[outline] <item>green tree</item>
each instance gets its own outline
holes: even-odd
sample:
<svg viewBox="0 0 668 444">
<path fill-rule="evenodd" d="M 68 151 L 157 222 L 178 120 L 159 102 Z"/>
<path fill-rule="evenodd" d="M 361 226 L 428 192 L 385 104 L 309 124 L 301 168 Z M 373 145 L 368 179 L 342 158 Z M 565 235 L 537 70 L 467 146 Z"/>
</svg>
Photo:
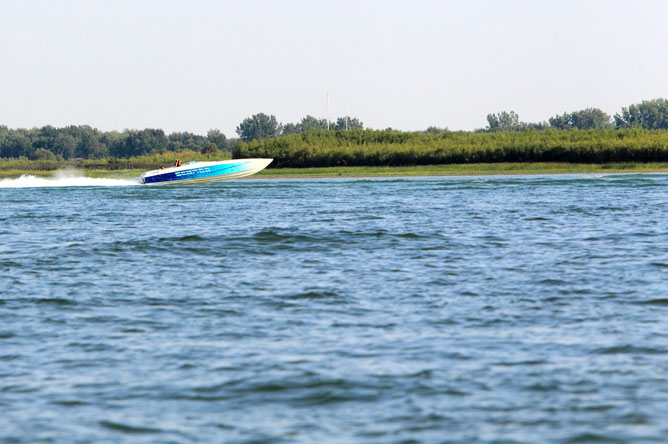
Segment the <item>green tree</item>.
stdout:
<svg viewBox="0 0 668 444">
<path fill-rule="evenodd" d="M 207 137 L 206 137 L 188 132 L 174 132 L 169 135 L 166 147 L 168 151 L 180 151 L 184 150 L 201 151 L 209 140 Z"/>
<path fill-rule="evenodd" d="M 240 139 L 236 138 L 229 138 L 228 140 L 227 138 L 227 143 L 228 151 L 233 151 L 236 147 Z"/>
<path fill-rule="evenodd" d="M 7 139 L 9 134 L 9 130 L 7 126 L 3 125 L 0 125 L 0 158 L 4 157 L 3 156 L 2 153 Z"/>
<path fill-rule="evenodd" d="M 100 158 L 105 157 L 109 154 L 106 146 L 102 145 L 95 134 L 87 131 L 82 133 L 81 137 L 76 147 L 75 152 L 76 157 L 85 158 Z"/>
<path fill-rule="evenodd" d="M 124 133 L 125 136 L 123 144 L 116 144 L 111 154 L 116 157 L 127 157 L 144 155 L 163 151 L 168 142 L 163 130 L 159 129 L 146 129 L 142 130 L 126 130 Z"/>
<path fill-rule="evenodd" d="M 100 135 L 99 139 L 101 144 L 106 148 L 107 154 L 111 154 L 116 151 L 115 147 L 119 144 L 124 144 L 125 136 L 121 133 L 117 131 L 111 131 L 109 132 L 104 132 Z"/>
<path fill-rule="evenodd" d="M 288 123 L 283 126 L 282 130 L 282 134 L 285 135 L 293 134 L 297 134 L 302 132 L 302 129 L 301 124 Z"/>
<path fill-rule="evenodd" d="M 24 130 L 10 130 L 4 140 L 2 146 L 0 146 L 0 158 L 17 158 L 21 156 L 28 156 L 32 155 L 33 149 L 32 145 Z"/>
<path fill-rule="evenodd" d="M 41 148 L 46 150 L 53 151 L 53 144 L 59 132 L 56 128 L 50 125 L 48 125 L 39 129 L 32 139 L 33 146 L 37 149 Z"/>
<path fill-rule="evenodd" d="M 610 127 L 611 117 L 600 109 L 596 108 L 587 108 L 582 110 L 555 116 L 549 119 L 550 126 L 560 130 L 565 130 L 574 128 L 581 129 L 598 129 Z"/>
<path fill-rule="evenodd" d="M 576 111 L 571 114 L 571 120 L 573 127 L 580 129 L 599 129 L 608 127 L 611 121 L 611 117 L 600 109 L 596 108 L 587 108 L 583 110 Z"/>
<path fill-rule="evenodd" d="M 514 131 L 523 129 L 524 125 L 520 123 L 518 115 L 513 111 L 508 112 L 504 111 L 496 114 L 487 114 L 488 125 L 487 132 L 505 131 Z"/>
<path fill-rule="evenodd" d="M 557 115 L 549 119 L 550 126 L 556 129 L 561 130 L 567 130 L 573 127 L 571 120 L 571 113 L 566 113 L 566 112 L 562 115 Z"/>
<path fill-rule="evenodd" d="M 33 160 L 55 160 L 58 158 L 57 157 L 53 152 L 43 148 L 37 148 L 30 158 Z"/>
<path fill-rule="evenodd" d="M 434 126 L 429 126 L 425 131 L 425 133 L 430 134 L 439 134 L 447 132 L 447 128 L 442 128 Z"/>
<path fill-rule="evenodd" d="M 215 144 L 218 150 L 227 150 L 227 139 L 225 135 L 217 129 L 210 129 L 207 134 L 207 139 L 209 143 Z M 207 143 L 205 147 L 209 144 Z"/>
<path fill-rule="evenodd" d="M 270 137 L 271 138 L 277 137 L 281 133 L 282 127 L 277 121 L 274 115 L 269 116 L 263 113 L 258 113 L 240 123 L 236 130 L 241 140 L 247 142 L 258 139 Z"/>
<path fill-rule="evenodd" d="M 349 116 L 342 117 L 338 117 L 334 127 L 336 130 L 355 129 L 363 129 L 363 123 L 357 118 L 352 118 Z"/>
<path fill-rule="evenodd" d="M 301 130 L 300 132 L 306 132 L 314 130 L 327 130 L 329 125 L 326 119 L 319 119 L 310 115 L 306 115 L 301 121 L 299 125 Z"/>
<path fill-rule="evenodd" d="M 548 122 L 544 121 L 542 122 L 532 122 L 526 123 L 522 122 L 521 125 L 522 125 L 522 129 L 541 130 L 545 130 L 550 128 L 550 124 Z"/>
<path fill-rule="evenodd" d="M 219 153 L 220 151 L 218 147 L 215 143 L 209 142 L 208 142 L 201 151 L 202 154 L 212 154 Z"/>
<path fill-rule="evenodd" d="M 635 104 L 631 105 L 627 108 L 622 108 L 621 114 L 615 114 L 614 118 L 617 128 L 624 128 L 639 127 L 647 129 L 668 129 L 668 99 L 659 98 L 657 99 L 643 101 L 639 104 Z"/>
</svg>

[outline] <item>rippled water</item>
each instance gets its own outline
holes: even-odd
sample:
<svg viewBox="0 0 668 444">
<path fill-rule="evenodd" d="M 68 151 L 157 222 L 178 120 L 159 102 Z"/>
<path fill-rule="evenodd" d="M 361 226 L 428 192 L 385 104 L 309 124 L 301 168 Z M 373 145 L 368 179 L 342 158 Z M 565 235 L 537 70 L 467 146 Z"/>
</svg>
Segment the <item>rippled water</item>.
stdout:
<svg viewBox="0 0 668 444">
<path fill-rule="evenodd" d="M 501 443 L 668 442 L 668 177 L 664 175 L 619 175 L 406 179 L 249 180 L 197 186 L 147 187 L 115 182 L 60 183 L 79 186 L 11 189 L 17 181 L 0 181 L 0 443 L 275 442 L 404 442 Z"/>
</svg>

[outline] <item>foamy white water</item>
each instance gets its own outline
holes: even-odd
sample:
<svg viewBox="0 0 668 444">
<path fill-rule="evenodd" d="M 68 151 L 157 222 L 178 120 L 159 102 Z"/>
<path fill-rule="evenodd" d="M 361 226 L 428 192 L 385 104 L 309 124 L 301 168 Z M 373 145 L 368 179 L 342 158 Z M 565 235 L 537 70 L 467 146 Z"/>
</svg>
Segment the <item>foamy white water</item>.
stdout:
<svg viewBox="0 0 668 444">
<path fill-rule="evenodd" d="M 32 175 L 23 175 L 18 178 L 0 180 L 0 188 L 23 188 L 46 187 L 70 187 L 93 186 L 101 186 L 105 187 L 112 186 L 129 186 L 140 185 L 139 179 L 122 179 L 100 178 L 93 178 L 63 173 L 56 173 L 53 177 L 45 178 Z"/>
</svg>

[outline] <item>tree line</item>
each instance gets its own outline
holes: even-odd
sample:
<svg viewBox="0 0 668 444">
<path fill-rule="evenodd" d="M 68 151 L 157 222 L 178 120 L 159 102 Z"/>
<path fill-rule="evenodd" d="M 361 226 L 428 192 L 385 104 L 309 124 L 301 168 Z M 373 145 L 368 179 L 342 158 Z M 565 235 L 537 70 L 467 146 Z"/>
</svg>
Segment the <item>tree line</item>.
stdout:
<svg viewBox="0 0 668 444">
<path fill-rule="evenodd" d="M 258 113 L 246 119 L 235 129 L 241 140 L 247 142 L 268 137 L 274 138 L 283 135 L 297 134 L 317 130 L 331 130 L 338 131 L 354 129 L 363 129 L 363 123 L 357 118 L 351 118 L 350 116 L 338 117 L 335 122 L 330 122 L 326 119 L 308 115 L 304 117 L 298 123 L 289 123 L 283 124 L 279 123 L 275 116 L 262 113 Z"/>
<path fill-rule="evenodd" d="M 24 157 L 35 160 L 101 159 L 110 157 L 125 158 L 167 152 L 196 151 L 207 154 L 219 151 L 231 151 L 236 143 L 236 139 L 227 139 L 225 135 L 215 128 L 203 136 L 187 132 L 175 132 L 167 135 L 160 129 L 126 130 L 122 132 L 114 131 L 104 132 L 86 125 L 57 128 L 51 126 L 29 129 L 10 129 L 6 126 L 0 125 L 0 158 L 20 158 Z"/>
<path fill-rule="evenodd" d="M 518 114 L 513 111 L 503 111 L 487 115 L 488 126 L 473 132 L 496 132 L 529 130 L 614 129 L 634 128 L 653 129 L 668 129 L 668 99 L 658 98 L 621 108 L 621 112 L 612 116 L 595 107 L 556 115 L 543 122 L 529 123 L 520 121 Z M 363 129 L 363 124 L 358 118 L 342 117 L 333 122 L 308 115 L 299 122 L 283 124 L 279 123 L 275 116 L 259 113 L 243 120 L 236 129 L 241 141 L 248 142 L 259 139 L 276 137 L 313 131 L 331 130 L 338 131 L 344 130 Z M 430 126 L 424 132 L 436 134 L 448 129 Z"/>
<path fill-rule="evenodd" d="M 148 129 L 104 132 L 86 125 L 58 128 L 48 125 L 40 128 L 26 129 L 11 129 L 0 124 L 0 158 L 26 158 L 34 160 L 52 160 L 126 158 L 171 152 L 194 151 L 204 154 L 214 154 L 220 151 L 232 151 L 239 139 L 227 137 L 217 129 L 212 129 L 204 136 L 186 132 L 175 132 L 168 135 L 161 129 Z M 308 115 L 296 123 L 281 124 L 272 116 L 260 113 L 242 121 L 237 129 L 240 139 L 247 141 L 268 137 L 276 137 L 282 134 L 297 134 L 315 130 L 329 129 L 333 130 L 360 129 L 364 126 L 358 118 L 340 117 L 334 123 Z"/>
<path fill-rule="evenodd" d="M 504 111 L 487 115 L 488 126 L 476 132 L 518 131 L 528 129 L 542 130 L 547 129 L 565 130 L 576 129 L 615 129 L 638 128 L 655 130 L 656 129 L 668 129 L 668 99 L 659 98 L 658 99 L 648 100 L 622 108 L 621 112 L 611 116 L 597 108 L 587 108 L 579 111 L 567 112 L 552 117 L 546 122 L 531 123 L 521 122 L 518 115 L 513 111 Z"/>
<path fill-rule="evenodd" d="M 551 141 L 564 139 L 554 135 L 554 131 L 565 132 L 575 131 L 578 138 L 584 137 L 578 131 L 598 130 L 597 137 L 588 136 L 581 140 L 601 148 L 602 143 L 611 143 L 613 131 L 632 130 L 668 130 L 668 99 L 658 98 L 625 107 L 612 117 L 596 107 L 555 115 L 544 122 L 532 123 L 522 122 L 515 111 L 503 111 L 487 115 L 487 127 L 471 132 L 456 132 L 433 126 L 418 132 L 401 132 L 390 129 L 379 131 L 364 130 L 363 123 L 357 118 L 346 116 L 330 121 L 308 115 L 295 123 L 280 124 L 275 116 L 259 113 L 243 120 L 236 129 L 239 139 L 227 137 L 217 129 L 210 130 L 205 137 L 187 132 L 175 132 L 168 135 L 161 129 L 148 129 L 104 132 L 86 125 L 57 128 L 51 126 L 29 129 L 13 129 L 0 125 L 0 158 L 27 158 L 36 160 L 126 158 L 171 152 L 194 151 L 209 155 L 224 151 L 231 151 L 235 153 L 274 152 L 280 148 L 286 151 L 285 165 L 313 164 L 312 151 L 347 150 L 356 144 L 367 147 L 371 144 L 380 144 L 398 150 L 397 140 L 411 140 L 414 152 L 423 151 L 436 140 L 440 140 L 441 149 L 451 153 L 444 157 L 440 155 L 433 157 L 445 161 L 453 156 L 444 140 L 465 139 L 482 145 L 490 140 L 497 144 L 497 139 L 475 139 L 474 135 L 485 133 L 546 132 L 542 137 L 530 136 L 528 140 L 541 139 L 543 144 L 551 145 Z M 333 144 L 308 151 L 303 141 Z M 327 164 L 347 164 L 351 159 L 340 160 L 322 160 Z M 495 156 L 484 150 L 477 152 L 475 156 Z M 402 162 L 413 162 L 410 157 L 398 155 Z M 630 141 L 628 133 L 620 133 L 621 140 Z M 366 157 L 368 153 L 357 150 L 356 156 Z M 282 151 L 269 157 L 282 158 Z M 420 135 L 431 135 L 437 139 L 424 138 Z M 642 133 L 632 133 L 641 137 L 650 137 Z M 342 146 L 339 140 L 347 140 Z M 655 142 L 658 136 L 651 136 Z"/>
</svg>

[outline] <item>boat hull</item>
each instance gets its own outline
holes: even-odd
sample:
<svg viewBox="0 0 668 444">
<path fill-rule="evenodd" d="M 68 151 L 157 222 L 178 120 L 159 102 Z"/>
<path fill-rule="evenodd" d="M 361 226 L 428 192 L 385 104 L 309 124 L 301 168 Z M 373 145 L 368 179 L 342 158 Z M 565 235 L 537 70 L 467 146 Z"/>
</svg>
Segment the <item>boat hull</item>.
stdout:
<svg viewBox="0 0 668 444">
<path fill-rule="evenodd" d="M 194 162 L 186 164 L 180 167 L 173 167 L 162 170 L 155 170 L 144 173 L 140 179 L 142 184 L 151 185 L 162 185 L 185 184 L 208 183 L 240 178 L 254 174 L 265 168 L 271 163 L 272 159 L 239 159 L 234 160 L 215 162 Z"/>
</svg>

